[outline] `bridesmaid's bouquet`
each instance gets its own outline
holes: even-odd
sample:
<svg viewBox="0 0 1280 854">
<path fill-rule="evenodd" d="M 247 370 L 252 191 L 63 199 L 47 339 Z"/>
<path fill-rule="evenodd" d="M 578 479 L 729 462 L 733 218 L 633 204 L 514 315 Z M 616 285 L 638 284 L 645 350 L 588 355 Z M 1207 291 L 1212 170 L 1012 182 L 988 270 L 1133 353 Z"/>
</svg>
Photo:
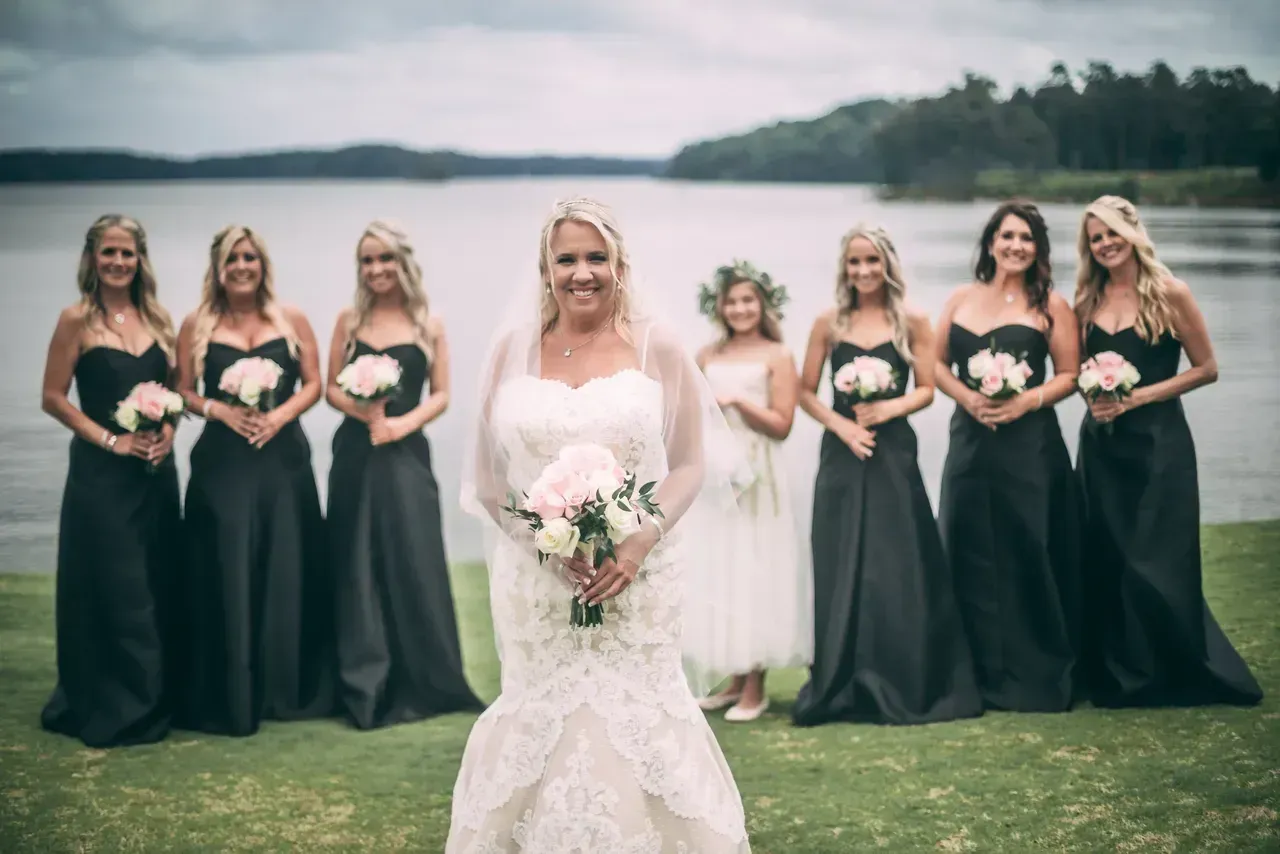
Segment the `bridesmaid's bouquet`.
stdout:
<svg viewBox="0 0 1280 854">
<path fill-rule="evenodd" d="M 154 381 L 138 383 L 117 406 L 112 419 L 125 430 L 131 433 L 140 432 L 160 432 L 165 424 L 174 424 L 185 409 L 185 405 L 181 395 Z M 149 472 L 154 472 L 159 467 L 159 461 L 153 461 L 147 467 Z"/>
<path fill-rule="evenodd" d="M 593 565 L 598 569 L 606 558 L 616 559 L 615 547 L 640 529 L 643 514 L 660 518 L 664 515 L 652 499 L 653 481 L 636 489 L 636 475 L 621 469 L 611 451 L 597 444 L 566 446 L 556 459 L 546 467 L 518 505 L 514 495 L 509 496 L 509 505 L 501 508 L 516 517 L 525 520 L 533 534 L 540 565 L 550 556 L 568 558 L 579 552 L 592 558 Z M 575 628 L 603 625 L 602 605 L 582 605 L 576 596 L 572 601 L 570 625 Z"/>
<path fill-rule="evenodd" d="M 841 366 L 833 376 L 833 385 L 836 392 L 851 400 L 855 397 L 863 401 L 879 399 L 897 388 L 898 373 L 887 361 L 871 356 L 859 356 Z"/>
<path fill-rule="evenodd" d="M 223 401 L 231 405 L 240 405 L 266 412 L 274 408 L 275 392 L 284 370 L 274 361 L 261 357 L 247 357 L 238 360 L 227 368 L 222 374 L 219 381 L 219 390 L 223 395 Z"/>
<path fill-rule="evenodd" d="M 1084 397 L 1091 403 L 1105 394 L 1118 401 L 1130 395 L 1141 379 L 1141 375 L 1135 366 L 1115 351 L 1104 351 L 1090 358 L 1082 365 L 1078 380 L 1078 385 Z M 1115 422 L 1109 422 L 1103 427 L 1109 432 L 1113 431 Z"/>
<path fill-rule="evenodd" d="M 393 397 L 399 392 L 402 370 L 398 361 L 392 357 L 384 354 L 367 354 L 358 357 L 342 369 L 336 379 L 339 386 L 348 396 L 361 403 L 372 403 Z"/>
<path fill-rule="evenodd" d="M 979 351 L 969 358 L 966 366 L 968 375 L 966 382 L 971 387 L 990 399 L 999 400 L 1011 398 L 1023 392 L 1033 372 L 1025 360 L 1025 354 L 1018 357 L 996 348 L 993 340 L 992 347 Z"/>
</svg>

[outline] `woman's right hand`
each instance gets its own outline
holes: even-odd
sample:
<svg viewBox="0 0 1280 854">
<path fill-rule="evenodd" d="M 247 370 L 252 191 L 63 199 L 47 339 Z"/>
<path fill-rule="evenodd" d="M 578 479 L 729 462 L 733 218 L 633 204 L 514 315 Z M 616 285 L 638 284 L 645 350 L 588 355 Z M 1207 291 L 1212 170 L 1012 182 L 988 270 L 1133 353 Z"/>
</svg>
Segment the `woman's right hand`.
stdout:
<svg viewBox="0 0 1280 854">
<path fill-rule="evenodd" d="M 116 440 L 108 449 L 112 454 L 119 456 L 134 456 L 144 460 L 148 459 L 148 455 L 152 442 L 152 435 L 148 433 L 125 433 L 117 435 Z"/>
<path fill-rule="evenodd" d="M 832 431 L 846 444 L 858 459 L 865 460 L 871 457 L 876 443 L 874 433 L 850 419 L 841 417 Z"/>
<path fill-rule="evenodd" d="M 248 440 L 255 436 L 258 426 L 258 413 L 246 407 L 228 405 L 221 402 L 215 402 L 210 408 L 209 414 L 216 420 L 224 424 L 234 432 Z"/>
</svg>

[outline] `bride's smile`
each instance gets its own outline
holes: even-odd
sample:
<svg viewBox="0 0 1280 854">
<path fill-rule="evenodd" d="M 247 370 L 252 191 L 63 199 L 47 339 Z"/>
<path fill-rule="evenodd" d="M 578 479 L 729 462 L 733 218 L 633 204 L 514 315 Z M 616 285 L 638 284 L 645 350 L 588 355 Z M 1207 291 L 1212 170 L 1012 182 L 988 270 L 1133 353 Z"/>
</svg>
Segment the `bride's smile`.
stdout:
<svg viewBox="0 0 1280 854">
<path fill-rule="evenodd" d="M 567 327 L 575 331 L 590 332 L 600 325 L 611 310 L 616 287 L 615 264 L 611 262 L 608 246 L 599 231 L 588 223 L 565 221 L 556 228 L 551 238 L 552 272 L 554 297 Z"/>
</svg>

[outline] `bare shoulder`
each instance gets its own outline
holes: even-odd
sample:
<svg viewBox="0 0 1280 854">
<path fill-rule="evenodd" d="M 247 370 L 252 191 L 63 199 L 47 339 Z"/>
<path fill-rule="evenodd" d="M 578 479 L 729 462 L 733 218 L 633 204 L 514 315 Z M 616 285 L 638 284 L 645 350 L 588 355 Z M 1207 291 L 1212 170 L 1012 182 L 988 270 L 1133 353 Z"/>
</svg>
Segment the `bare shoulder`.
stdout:
<svg viewBox="0 0 1280 854">
<path fill-rule="evenodd" d="M 932 320 L 928 312 L 912 304 L 905 304 L 904 311 L 908 327 L 913 333 L 923 328 L 928 330 L 932 325 Z"/>
<path fill-rule="evenodd" d="M 430 314 L 427 319 L 426 330 L 430 339 L 434 340 L 444 335 L 446 330 L 446 326 L 443 318 L 436 314 Z"/>
<path fill-rule="evenodd" d="M 944 311 L 952 309 L 967 300 L 975 291 L 978 286 L 976 283 L 970 282 L 961 284 L 952 289 L 945 304 Z"/>
<path fill-rule="evenodd" d="M 88 309 L 83 303 L 78 302 L 62 309 L 57 320 L 58 327 L 67 327 L 76 324 L 83 323 L 87 317 Z"/>
<path fill-rule="evenodd" d="M 811 339 L 817 337 L 823 341 L 829 335 L 837 319 L 839 310 L 837 307 L 833 306 L 822 311 L 815 319 L 810 332 Z"/>
<path fill-rule="evenodd" d="M 1185 305 L 1194 303 L 1194 298 L 1190 286 L 1184 281 L 1173 276 L 1166 276 L 1162 280 L 1166 293 L 1171 301 L 1178 305 Z"/>
<path fill-rule="evenodd" d="M 695 354 L 695 362 L 701 367 L 705 367 L 715 353 L 716 349 L 716 342 L 708 342 L 699 348 Z"/>
<path fill-rule="evenodd" d="M 768 357 L 770 362 L 775 365 L 794 365 L 794 357 L 790 347 L 784 342 L 774 342 L 768 349 Z"/>
<path fill-rule="evenodd" d="M 284 317 L 292 324 L 309 324 L 309 320 L 304 312 L 297 306 L 291 303 L 280 303 L 279 308 Z"/>
<path fill-rule="evenodd" d="M 1075 320 L 1075 313 L 1073 308 L 1064 295 L 1055 291 L 1050 293 L 1048 299 L 1048 308 L 1050 315 L 1054 318 L 1055 322 L 1069 318 Z"/>
</svg>

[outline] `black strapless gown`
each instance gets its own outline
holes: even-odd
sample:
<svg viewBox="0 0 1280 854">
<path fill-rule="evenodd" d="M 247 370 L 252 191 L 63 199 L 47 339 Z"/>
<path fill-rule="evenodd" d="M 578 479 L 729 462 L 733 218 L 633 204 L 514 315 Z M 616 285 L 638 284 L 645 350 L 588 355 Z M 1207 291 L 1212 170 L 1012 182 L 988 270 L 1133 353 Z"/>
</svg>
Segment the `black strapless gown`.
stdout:
<svg viewBox="0 0 1280 854">
<path fill-rule="evenodd" d="M 296 419 L 259 451 L 221 422 L 209 421 L 193 448 L 185 511 L 189 554 L 189 596 L 185 613 L 193 636 L 180 725 L 205 732 L 242 736 L 256 732 L 263 719 L 290 720 L 327 716 L 334 712 L 333 609 L 325 533 L 308 440 Z M 206 390 L 215 390 L 222 372 L 241 357 L 260 356 L 274 360 L 283 368 L 277 403 L 289 400 L 299 379 L 299 367 L 281 337 L 247 351 L 215 341 L 209 345 L 204 376 Z"/>
<path fill-rule="evenodd" d="M 180 514 L 178 476 L 172 455 L 150 474 L 143 459 L 118 455 L 75 436 L 71 441 L 69 464 L 61 508 L 56 579 L 57 684 L 40 717 L 44 729 L 76 737 L 95 748 L 156 742 L 168 735 L 171 714 L 169 693 L 174 686 L 174 582 L 180 570 Z M 115 348 L 97 346 L 81 354 L 73 373 L 82 411 L 97 424 L 117 434 L 125 432 L 111 420 L 117 405 L 138 382 L 167 382 L 169 367 L 163 350 L 155 343 L 139 357 Z"/>
<path fill-rule="evenodd" d="M 336 583 L 339 698 L 349 720 L 360 729 L 371 729 L 460 710 L 480 710 L 485 707 L 468 686 L 464 675 L 442 530 L 438 489 L 431 465 L 430 444 L 421 431 L 393 444 L 372 447 L 366 424 L 346 417 L 334 435 L 327 513 Z M 380 351 L 358 341 L 355 356 L 386 352 L 402 366 L 402 393 L 387 404 L 387 415 L 402 415 L 419 405 L 428 370 L 427 357 L 417 345 L 401 344 Z"/>
<path fill-rule="evenodd" d="M 815 661 L 793 707 L 793 721 L 801 726 L 843 720 L 898 724 L 917 724 L 978 716 L 983 713 L 969 649 L 959 615 L 951 573 L 917 462 L 917 436 L 905 417 L 875 427 L 876 445 L 872 458 L 861 462 L 833 432 L 824 432 L 814 494 L 811 540 L 813 560 L 815 612 Z M 831 351 L 832 373 L 861 354 L 873 355 L 892 364 L 901 379 L 895 397 L 904 393 L 910 367 L 889 341 L 868 351 L 843 341 Z M 853 418 L 849 405 L 837 397 L 836 412 Z"/>
<path fill-rule="evenodd" d="M 991 431 L 957 405 L 950 423 L 950 442 L 941 484 L 939 520 L 985 705 L 989 708 L 1028 712 L 1055 712 L 1068 710 L 1079 696 L 1076 675 L 1079 629 L 1081 497 L 1055 412 L 1048 406 Z M 994 341 L 998 349 L 1025 357 L 1033 372 L 1024 393 L 1030 393 L 1045 380 L 1049 349 L 1045 334 L 1025 324 L 1006 324 L 981 337 L 955 323 L 948 332 L 952 364 L 966 377 L 968 358 Z"/>
<path fill-rule="evenodd" d="M 1114 421 L 1110 431 L 1104 430 L 1087 414 L 1081 428 L 1077 469 L 1088 507 L 1083 543 L 1093 617 L 1086 638 L 1086 669 L 1094 703 L 1105 706 L 1183 706 L 1222 703 L 1250 705 L 1263 699 L 1260 687 L 1211 614 L 1202 594 L 1199 497 L 1195 447 L 1179 398 L 1133 409 Z M 1094 325 L 1085 340 L 1089 356 L 1113 350 L 1135 365 L 1142 376 L 1141 386 L 1161 382 L 1177 374 L 1182 345 L 1169 334 L 1150 346 L 1130 327 L 1112 336 Z"/>
</svg>

